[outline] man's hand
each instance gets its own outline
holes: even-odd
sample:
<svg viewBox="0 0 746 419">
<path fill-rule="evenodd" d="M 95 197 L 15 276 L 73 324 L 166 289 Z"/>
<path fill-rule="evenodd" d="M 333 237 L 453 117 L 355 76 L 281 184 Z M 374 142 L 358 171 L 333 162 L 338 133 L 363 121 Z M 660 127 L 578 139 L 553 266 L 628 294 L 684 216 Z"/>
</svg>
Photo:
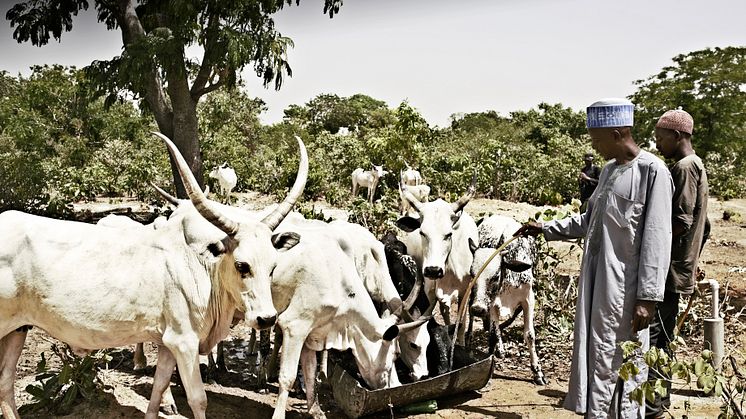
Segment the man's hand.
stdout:
<svg viewBox="0 0 746 419">
<path fill-rule="evenodd" d="M 581 180 L 585 180 L 587 181 L 591 180 L 591 178 L 583 172 L 581 171 L 579 175 L 579 179 Z"/>
<path fill-rule="evenodd" d="M 525 236 L 529 235 L 536 236 L 542 233 L 542 227 L 543 227 L 542 223 L 532 222 L 528 222 L 520 227 L 512 236 L 518 236 L 520 235 Z"/>
<path fill-rule="evenodd" d="M 655 313 L 655 308 L 656 302 L 652 301 L 638 300 L 635 306 L 632 323 L 632 332 L 635 333 L 648 327 Z"/>
</svg>

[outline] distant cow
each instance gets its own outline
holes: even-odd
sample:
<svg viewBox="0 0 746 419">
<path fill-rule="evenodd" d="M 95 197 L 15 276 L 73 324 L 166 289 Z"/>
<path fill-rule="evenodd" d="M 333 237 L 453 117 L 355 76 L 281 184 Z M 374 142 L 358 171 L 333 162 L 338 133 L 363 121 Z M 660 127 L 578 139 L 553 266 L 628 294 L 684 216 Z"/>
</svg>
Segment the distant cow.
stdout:
<svg viewBox="0 0 746 419">
<path fill-rule="evenodd" d="M 370 171 L 365 171 L 359 167 L 352 172 L 352 194 L 354 198 L 357 194 L 358 190 L 361 187 L 367 188 L 368 192 L 368 201 L 372 204 L 374 197 L 376 188 L 379 182 L 380 178 L 389 173 L 381 166 L 373 165 Z"/>
<path fill-rule="evenodd" d="M 223 164 L 215 168 L 209 173 L 209 177 L 217 180 L 220 190 L 220 194 L 224 203 L 230 203 L 230 194 L 237 184 L 237 176 L 233 168 L 229 167 L 226 161 Z"/>
<path fill-rule="evenodd" d="M 423 180 L 420 172 L 414 169 L 405 163 L 407 168 L 401 172 L 401 183 L 405 185 L 412 186 L 416 186 L 422 184 Z"/>
<path fill-rule="evenodd" d="M 540 365 L 535 346 L 534 316 L 535 300 L 533 289 L 534 278 L 532 269 L 535 262 L 536 253 L 534 239 L 526 237 L 519 237 L 502 251 L 485 269 L 477 282 L 474 301 L 471 307 L 471 314 L 485 318 L 489 313 L 489 320 L 484 323 L 490 325 L 490 353 L 497 351 L 500 356 L 504 356 L 504 349 L 501 335 L 500 318 L 510 317 L 514 318 L 522 309 L 524 321 L 524 340 L 529 349 L 534 380 L 538 384 L 546 384 Z M 496 249 L 512 237 L 513 233 L 520 227 L 519 223 L 509 217 L 494 215 L 484 219 L 478 227 L 480 240 L 479 247 L 475 252 L 473 269 L 476 273 Z"/>
<path fill-rule="evenodd" d="M 421 203 L 427 203 L 431 188 L 428 185 L 422 184 L 414 186 L 410 186 L 405 184 L 400 184 L 401 214 L 413 217 L 418 216 L 416 211 L 409 203 L 404 193 L 406 191 L 408 192 Z"/>
</svg>

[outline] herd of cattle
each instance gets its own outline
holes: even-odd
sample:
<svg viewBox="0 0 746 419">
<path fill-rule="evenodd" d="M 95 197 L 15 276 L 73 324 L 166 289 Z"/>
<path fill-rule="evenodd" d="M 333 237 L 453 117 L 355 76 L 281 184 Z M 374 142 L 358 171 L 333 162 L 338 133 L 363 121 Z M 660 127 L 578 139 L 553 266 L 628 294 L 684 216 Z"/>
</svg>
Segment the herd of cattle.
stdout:
<svg viewBox="0 0 746 419">
<path fill-rule="evenodd" d="M 396 222 L 403 234 L 388 233 L 380 240 L 360 225 L 338 220 L 329 223 L 306 219 L 291 209 L 303 191 L 308 173 L 308 157 L 302 140 L 296 137 L 300 150 L 299 173 L 284 202 L 256 213 L 207 199 L 173 142 L 155 132 L 167 144 L 190 199 L 181 201 L 156 188 L 175 208 L 171 215 L 144 226 L 123 217 L 108 217 L 96 225 L 51 219 L 13 211 L 0 214 L 0 381 L 0 401 L 17 416 L 14 394 L 16 367 L 29 326 L 37 326 L 83 355 L 96 349 L 152 342 L 158 344 L 157 364 L 146 418 L 156 418 L 160 408 L 174 413 L 176 407 L 169 389 L 170 377 L 177 366 L 194 418 L 205 418 L 207 399 L 200 375 L 199 354 L 207 354 L 230 333 L 230 326 L 240 319 L 256 331 L 279 327 L 279 392 L 273 418 L 284 418 L 289 392 L 302 366 L 309 412 L 315 417 L 324 417 L 313 392 L 318 370 L 316 353 L 330 349 L 351 350 L 361 378 L 372 390 L 401 385 L 394 363 L 398 357 L 407 367 L 410 381 L 448 372 L 450 338 L 464 344 L 464 325 L 449 334 L 451 306 L 461 304 L 472 278 L 492 253 L 520 227 L 511 217 L 489 216 L 478 225 L 464 209 L 474 194 L 474 184 L 455 202 L 427 201 L 429 190 L 416 170 L 402 171 L 400 191 L 404 215 Z M 521 238 L 511 243 L 478 279 L 470 311 L 490 327 L 490 350 L 503 353 L 499 319 L 524 312 L 524 337 L 531 354 L 531 365 L 536 383 L 545 383 L 535 350 L 533 276 L 535 245 L 532 238 Z M 353 191 L 366 186 L 371 200 L 383 168 L 375 165 L 372 171 L 356 170 L 353 174 Z M 235 172 L 224 164 L 209 175 L 218 179 L 226 203 L 236 182 Z M 432 314 L 438 304 L 445 326 L 436 322 Z M 145 361 L 143 356 L 134 363 L 141 368 Z"/>
</svg>

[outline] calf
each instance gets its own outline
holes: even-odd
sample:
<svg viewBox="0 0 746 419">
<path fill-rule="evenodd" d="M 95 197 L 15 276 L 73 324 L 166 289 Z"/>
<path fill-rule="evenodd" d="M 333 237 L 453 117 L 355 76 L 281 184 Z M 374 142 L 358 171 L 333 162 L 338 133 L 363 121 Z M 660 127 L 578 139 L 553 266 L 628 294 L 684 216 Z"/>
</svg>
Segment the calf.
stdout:
<svg viewBox="0 0 746 419">
<path fill-rule="evenodd" d="M 388 172 L 383 169 L 383 166 L 379 166 L 373 165 L 371 170 L 365 171 L 359 167 L 352 172 L 352 194 L 354 198 L 356 196 L 359 188 L 363 187 L 368 189 L 368 201 L 372 204 L 375 193 L 375 190 L 381 177 L 388 173 Z"/>
<path fill-rule="evenodd" d="M 517 316 L 518 311 L 522 310 L 524 318 L 524 339 L 530 353 L 530 360 L 535 382 L 542 385 L 546 382 L 540 366 L 535 344 L 534 316 L 535 300 L 533 289 L 534 278 L 532 270 L 536 254 L 534 238 L 519 237 L 502 251 L 484 270 L 477 281 L 474 301 L 471 307 L 471 312 L 473 316 L 490 317 L 483 324 L 490 324 L 490 353 L 495 352 L 496 346 L 499 356 L 504 356 L 504 349 L 499 322 L 502 317 Z M 491 255 L 520 228 L 520 224 L 511 218 L 498 215 L 494 215 L 484 219 L 479 226 L 479 246 L 475 253 L 473 269 L 476 273 Z"/>
<path fill-rule="evenodd" d="M 226 161 L 223 164 L 215 168 L 209 173 L 209 177 L 217 180 L 220 190 L 220 194 L 224 203 L 230 203 L 230 194 L 237 184 L 237 176 L 233 168 L 229 167 Z"/>
</svg>

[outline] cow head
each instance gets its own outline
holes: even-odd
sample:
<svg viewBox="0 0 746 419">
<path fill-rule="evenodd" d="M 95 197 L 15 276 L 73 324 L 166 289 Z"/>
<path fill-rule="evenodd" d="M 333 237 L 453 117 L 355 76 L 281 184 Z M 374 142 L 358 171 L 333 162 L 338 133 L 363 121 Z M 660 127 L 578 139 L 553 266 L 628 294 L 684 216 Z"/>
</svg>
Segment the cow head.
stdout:
<svg viewBox="0 0 746 419">
<path fill-rule="evenodd" d="M 360 337 L 360 340 L 353 349 L 360 374 L 367 384 L 374 389 L 393 387 L 400 385 L 394 364 L 395 359 L 399 355 L 397 337 L 408 334 L 426 324 L 432 316 L 423 316 L 415 321 L 398 324 L 393 324 L 399 320 L 396 316 L 388 316 L 383 318 L 379 326 L 384 326 L 378 330 L 379 335 L 370 340 L 364 335 Z"/>
<path fill-rule="evenodd" d="M 420 219 L 407 216 L 400 218 L 396 223 L 399 228 L 410 233 L 419 230 L 423 254 L 422 273 L 427 278 L 436 280 L 445 276 L 445 265 L 452 248 L 452 238 L 454 231 L 459 228 L 459 223 L 463 214 L 463 209 L 475 194 L 476 176 L 474 176 L 467 192 L 455 202 L 449 203 L 441 199 L 431 202 L 421 203 L 407 190 L 403 190 L 403 195 L 410 205 L 416 209 Z M 473 248 L 477 245 L 469 243 Z"/>
<path fill-rule="evenodd" d="M 513 279 L 513 276 L 518 275 L 532 267 L 535 259 L 535 243 L 533 238 L 527 237 L 518 237 L 509 244 L 486 266 L 484 265 L 499 247 L 512 238 L 513 234 L 521 225 L 509 216 L 494 215 L 485 219 L 480 223 L 479 230 L 480 244 L 474 255 L 472 271 L 476 273 L 482 268 L 482 272 L 476 283 L 474 300 L 470 308 L 472 314 L 478 316 L 486 316 L 491 297 L 490 293 L 494 297 L 500 290 L 504 281 Z"/>
<path fill-rule="evenodd" d="M 373 165 L 372 168 L 371 172 L 374 177 L 378 179 L 379 179 L 385 175 L 388 174 L 388 171 L 384 170 L 382 165 Z"/>
<path fill-rule="evenodd" d="M 292 188 L 283 202 L 260 222 L 248 219 L 235 220 L 225 214 L 216 203 L 209 201 L 200 188 L 185 160 L 176 147 L 168 138 L 159 133 L 153 133 L 164 141 L 175 163 L 190 200 L 199 215 L 221 231 L 220 235 L 213 229 L 208 232 L 198 226 L 198 220 L 191 216 L 188 207 L 180 205 L 173 215 L 186 214 L 183 222 L 193 228 L 184 228 L 188 243 L 205 242 L 205 237 L 209 238 L 206 250 L 215 258 L 216 264 L 211 273 L 219 276 L 219 287 L 213 286 L 212 294 L 216 293 L 216 288 L 228 293 L 229 297 L 234 300 L 239 310 L 244 312 L 247 324 L 255 329 L 267 328 L 275 324 L 277 313 L 273 305 L 270 286 L 271 274 L 277 263 L 278 252 L 282 252 L 291 248 L 299 242 L 300 236 L 291 232 L 276 234 L 271 233 L 289 212 L 304 188 L 308 172 L 308 158 L 303 142 L 296 136 L 301 154 L 298 176 Z"/>
</svg>

